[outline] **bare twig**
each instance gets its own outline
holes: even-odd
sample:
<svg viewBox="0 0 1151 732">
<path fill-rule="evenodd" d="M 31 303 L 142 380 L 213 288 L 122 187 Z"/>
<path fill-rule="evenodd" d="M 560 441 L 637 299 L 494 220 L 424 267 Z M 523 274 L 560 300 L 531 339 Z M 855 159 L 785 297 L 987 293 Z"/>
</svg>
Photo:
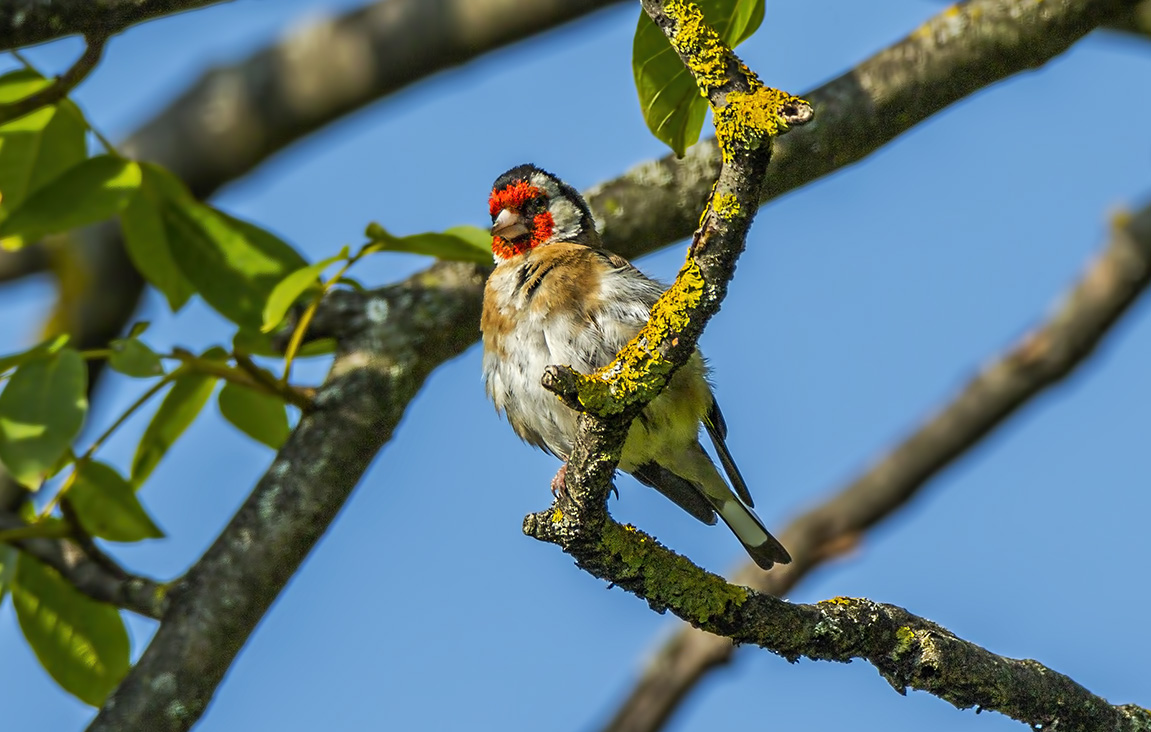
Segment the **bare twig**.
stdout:
<svg viewBox="0 0 1151 732">
<path fill-rule="evenodd" d="M 64 74 L 59 76 L 48 86 L 22 99 L 0 105 L 0 124 L 19 118 L 40 108 L 57 102 L 66 97 L 95 68 L 101 57 L 108 37 L 101 35 L 92 35 L 85 38 L 86 46 L 83 54 Z"/>
<path fill-rule="evenodd" d="M 794 520 L 779 536 L 793 556 L 793 563 L 766 574 L 748 562 L 732 579 L 764 593 L 781 597 L 822 563 L 854 547 L 864 531 L 892 515 L 918 495 L 931 478 L 963 455 L 1017 410 L 1060 381 L 1083 363 L 1122 315 L 1126 313 L 1151 282 L 1151 204 L 1131 218 L 1118 217 L 1112 239 L 1046 321 L 972 379 L 956 397 L 874 465 L 828 501 Z M 654 732 L 662 727 L 694 687 L 710 671 L 729 662 L 734 650 L 729 639 L 684 628 L 661 647 L 605 729 L 611 732 Z"/>
<path fill-rule="evenodd" d="M 81 543 L 67 539 L 40 537 L 25 538 L 12 538 L 11 543 L 45 564 L 54 568 L 80 592 L 95 600 L 111 604 L 154 619 L 161 619 L 167 606 L 166 587 L 152 580 L 128 573 L 101 552 L 88 553 Z M 18 517 L 0 510 L 0 531 L 10 537 L 15 537 L 30 527 Z"/>
</svg>

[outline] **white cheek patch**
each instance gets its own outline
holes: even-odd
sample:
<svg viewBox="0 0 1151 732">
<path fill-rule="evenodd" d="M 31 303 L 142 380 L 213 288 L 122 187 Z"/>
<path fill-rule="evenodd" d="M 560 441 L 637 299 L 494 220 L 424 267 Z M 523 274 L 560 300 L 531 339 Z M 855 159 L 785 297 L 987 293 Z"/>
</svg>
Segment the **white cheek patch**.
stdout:
<svg viewBox="0 0 1151 732">
<path fill-rule="evenodd" d="M 559 240 L 568 240 L 577 236 L 580 232 L 581 212 L 572 202 L 565 198 L 553 198 L 549 210 L 552 215 L 554 226 L 554 232 L 553 237 Z"/>
</svg>

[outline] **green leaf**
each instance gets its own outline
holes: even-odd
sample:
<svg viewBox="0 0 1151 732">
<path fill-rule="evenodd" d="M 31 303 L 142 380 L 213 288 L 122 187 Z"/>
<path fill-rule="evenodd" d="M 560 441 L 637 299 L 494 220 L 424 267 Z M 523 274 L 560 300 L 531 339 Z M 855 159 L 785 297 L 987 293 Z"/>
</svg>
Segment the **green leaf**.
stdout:
<svg viewBox="0 0 1151 732">
<path fill-rule="evenodd" d="M 483 231 L 474 227 L 455 227 L 443 233 L 432 232 L 399 237 L 392 235 L 377 223 L 374 222 L 367 227 L 366 233 L 372 242 L 367 248 L 367 252 L 384 251 L 396 251 L 427 255 L 443 260 L 465 261 L 486 264 L 492 264 L 491 235 L 486 233 L 481 241 L 475 233 Z"/>
<path fill-rule="evenodd" d="M 65 101 L 44 107 L 30 114 L 0 126 L 0 220 L 23 202 L 27 196 L 68 169 L 80 163 L 86 156 L 86 124 L 79 109 L 69 101 Z M 32 70 L 19 70 L 0 76 L 0 103 L 17 101 L 52 83 Z"/>
<path fill-rule="evenodd" d="M 86 394 L 87 372 L 83 357 L 73 349 L 66 348 L 21 364 L 11 378 L 0 397 L 0 459 L 18 482 L 34 490 L 66 453 L 81 428 L 88 406 Z"/>
<path fill-rule="evenodd" d="M 165 198 L 161 213 L 173 256 L 180 270 L 208 304 L 229 319 L 243 327 L 258 329 L 263 323 L 264 306 L 276 285 L 290 273 L 308 264 L 292 247 L 270 233 L 195 201 Z"/>
<path fill-rule="evenodd" d="M 33 347 L 23 352 L 0 356 L 0 374 L 23 363 L 59 351 L 69 340 L 69 334 L 60 334 Z"/>
<path fill-rule="evenodd" d="M 11 592 L 18 620 L 25 637 L 44 668 L 60 686 L 87 704 L 99 707 L 128 671 L 130 664 L 130 649 L 128 636 L 118 610 L 110 605 L 97 602 L 82 594 L 52 568 L 42 564 L 26 553 L 20 553 Z"/>
<path fill-rule="evenodd" d="M 641 11 L 633 45 L 633 71 L 641 108 L 647 126 L 657 138 L 669 145 L 678 157 L 682 157 L 687 149 L 698 140 L 706 114 L 707 104 L 694 80 L 662 31 L 645 13 Z M 764 18 L 764 0 L 697 0 L 705 19 L 727 44 L 733 48 L 754 33 Z"/>
<path fill-rule="evenodd" d="M 264 307 L 261 331 L 266 333 L 275 329 L 283 320 L 291 306 L 306 292 L 310 290 L 318 291 L 320 284 L 319 278 L 323 271 L 333 263 L 347 258 L 348 251 L 346 246 L 341 253 L 294 271 L 278 283 L 272 291 Z"/>
<path fill-rule="evenodd" d="M 102 155 L 82 162 L 67 170 L 31 195 L 12 211 L 0 225 L 0 243 L 9 248 L 16 248 L 24 243 L 34 242 L 45 235 L 62 232 L 104 220 L 116 215 L 128 205 L 139 187 L 142 179 L 141 168 L 137 163 L 110 155 Z"/>
<path fill-rule="evenodd" d="M 110 342 L 111 354 L 108 359 L 109 365 L 117 371 L 129 376 L 139 378 L 148 378 L 164 374 L 160 357 L 139 339 L 134 338 L 116 339 Z"/>
<path fill-rule="evenodd" d="M 228 382 L 221 390 L 218 396 L 218 402 L 221 413 L 231 424 L 250 437 L 274 449 L 279 449 L 287 438 L 290 431 L 285 404 L 278 398 Z"/>
<path fill-rule="evenodd" d="M 67 491 L 66 496 L 81 525 L 90 535 L 112 541 L 133 542 L 151 538 L 161 538 L 165 535 L 153 522 L 139 502 L 131 485 L 113 468 L 103 463 L 94 461 L 81 461 Z"/>
<path fill-rule="evenodd" d="M 175 379 L 171 388 L 160 405 L 139 442 L 132 464 L 130 481 L 137 489 L 145 481 L 168 450 L 197 417 L 210 396 L 216 384 L 216 377 L 195 373 L 189 373 Z"/>
<path fill-rule="evenodd" d="M 490 230 L 468 225 L 461 225 L 446 229 L 444 233 L 461 239 L 467 242 L 484 253 L 486 257 L 484 263 L 490 264 L 492 259 L 492 237 Z"/>
<path fill-rule="evenodd" d="M 148 163 L 141 163 L 142 181 L 137 193 L 120 214 L 120 221 L 127 253 L 133 264 L 146 280 L 166 297 L 172 312 L 178 311 L 195 292 L 195 288 L 184 276 L 172 255 L 171 245 L 161 213 L 164 199 L 193 200 L 180 181 L 162 167 Z"/>
</svg>

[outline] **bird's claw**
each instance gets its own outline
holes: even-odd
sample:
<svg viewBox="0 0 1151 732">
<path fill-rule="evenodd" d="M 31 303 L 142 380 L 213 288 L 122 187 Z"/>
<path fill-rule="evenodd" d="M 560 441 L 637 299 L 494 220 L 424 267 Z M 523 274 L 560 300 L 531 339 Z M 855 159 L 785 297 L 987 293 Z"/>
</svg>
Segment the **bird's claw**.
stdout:
<svg viewBox="0 0 1151 732">
<path fill-rule="evenodd" d="M 553 497 L 564 501 L 568 501 L 568 494 L 566 484 L 567 463 L 565 461 L 561 466 L 551 481 L 551 490 Z"/>
</svg>

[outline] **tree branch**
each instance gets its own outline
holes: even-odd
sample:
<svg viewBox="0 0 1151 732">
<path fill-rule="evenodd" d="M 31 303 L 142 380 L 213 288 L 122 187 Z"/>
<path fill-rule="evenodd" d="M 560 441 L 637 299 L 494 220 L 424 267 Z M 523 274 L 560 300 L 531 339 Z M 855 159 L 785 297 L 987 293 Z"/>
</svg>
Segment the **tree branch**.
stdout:
<svg viewBox="0 0 1151 732">
<path fill-rule="evenodd" d="M 1119 16 L 1112 22 L 1108 24 L 1108 28 L 1146 37 L 1151 37 L 1151 0 L 1143 0 Z"/>
<path fill-rule="evenodd" d="M 132 136 L 125 149 L 141 157 L 157 160 L 181 177 L 198 197 L 207 197 L 225 183 L 245 174 L 281 149 L 343 116 L 433 74 L 616 3 L 621 0 L 390 0 L 374 3 L 335 19 L 321 20 L 233 66 L 214 69 Z"/>
<path fill-rule="evenodd" d="M 6 0 L 0 7 L 0 50 L 6 50 L 42 43 L 66 36 L 80 34 L 96 37 L 107 38 L 135 24 L 163 16 L 215 4 L 223 0 L 100 0 L 96 3 L 92 0 Z"/>
<path fill-rule="evenodd" d="M 67 71 L 47 87 L 22 99 L 0 105 L 0 124 L 19 118 L 40 108 L 59 101 L 68 95 L 95 67 L 102 55 L 108 37 L 101 35 L 86 36 L 86 46 L 83 54 Z"/>
<path fill-rule="evenodd" d="M 151 644 L 91 724 L 89 730 L 163 732 L 188 729 L 199 718 L 246 639 L 340 509 L 379 448 L 389 438 L 408 404 L 434 366 L 459 354 L 469 344 L 479 318 L 479 295 L 485 282 L 482 270 L 472 265 L 445 262 L 402 283 L 369 293 L 336 292 L 329 299 L 343 307 L 355 301 L 355 309 L 371 316 L 361 318 L 355 327 L 345 326 L 340 349 L 312 410 L 306 413 L 248 499 L 204 555 L 169 592 L 170 606 Z M 427 329 L 394 328 L 393 323 L 426 323 Z"/>
<path fill-rule="evenodd" d="M 935 475 L 968 452 L 1002 422 L 1049 387 L 1056 385 L 1082 364 L 1151 283 L 1151 208 L 1149 204 L 1133 217 L 1117 216 L 1111 240 L 1046 321 L 1021 339 L 1013 348 L 978 374 L 949 403 L 857 479 L 821 505 L 792 521 L 779 536 L 794 558 L 792 563 L 766 574 L 749 562 L 732 579 L 766 594 L 782 596 L 823 563 L 855 546 L 863 532 L 896 512 L 916 496 Z M 734 650 L 729 639 L 684 628 L 658 650 L 641 678 L 605 729 L 611 732 L 652 732 L 661 729 L 690 691 L 710 671 L 729 662 Z"/>
<path fill-rule="evenodd" d="M 167 606 L 166 589 L 164 585 L 153 580 L 128 573 L 102 553 L 86 551 L 81 543 L 68 539 L 40 537 L 14 538 L 29 527 L 21 518 L 0 510 L 0 531 L 10 537 L 9 543 L 55 569 L 81 593 L 95 600 L 113 605 L 158 620 Z"/>
<path fill-rule="evenodd" d="M 802 658 L 846 662 L 860 658 L 872 664 L 897 692 L 904 693 L 908 687 L 929 692 L 962 709 L 974 707 L 996 711 L 1038 729 L 1057 729 L 1066 732 L 1143 731 L 1151 724 L 1151 711 L 1134 705 L 1113 706 L 1068 678 L 1032 660 L 1019 660 L 996 655 L 900 608 L 863 599 L 837 598 L 812 605 L 793 604 L 725 581 L 689 563 L 629 526 L 609 540 L 619 542 L 620 552 L 602 557 L 606 562 L 596 568 L 608 580 L 623 579 L 624 588 L 641 595 L 657 611 L 668 609 L 702 629 L 728 636 L 740 643 L 753 643 L 793 661 Z M 707 593 L 690 599 L 679 594 L 689 587 L 693 593 Z"/>
</svg>

